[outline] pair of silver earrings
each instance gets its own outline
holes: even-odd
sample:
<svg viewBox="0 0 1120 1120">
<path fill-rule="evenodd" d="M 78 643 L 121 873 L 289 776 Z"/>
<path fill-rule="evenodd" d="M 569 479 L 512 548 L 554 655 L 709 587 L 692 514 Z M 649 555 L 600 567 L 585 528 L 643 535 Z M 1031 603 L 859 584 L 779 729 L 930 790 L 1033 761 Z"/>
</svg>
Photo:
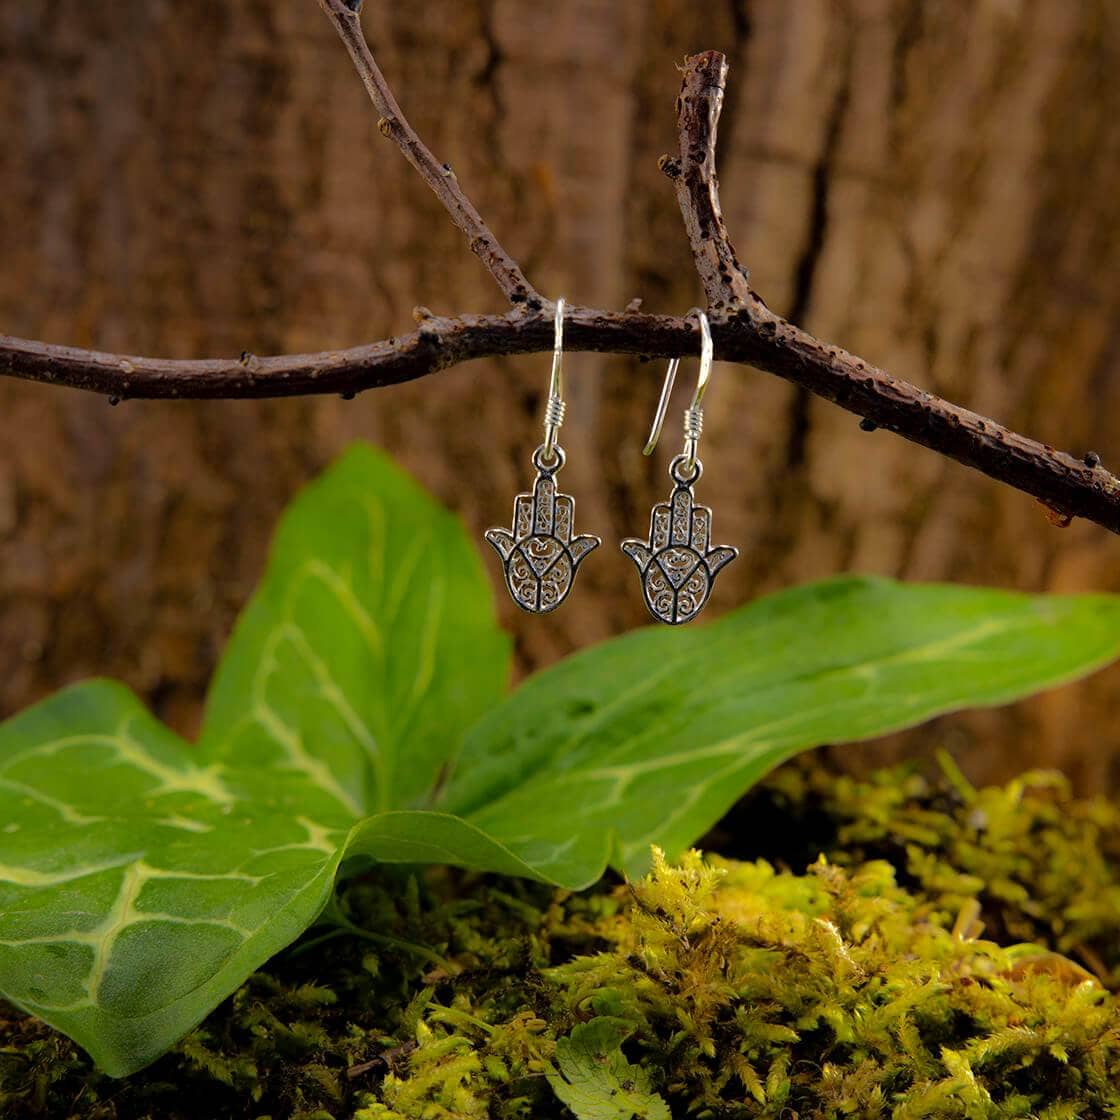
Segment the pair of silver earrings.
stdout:
<svg viewBox="0 0 1120 1120">
<path fill-rule="evenodd" d="M 694 503 L 693 487 L 704 470 L 697 451 L 703 423 L 702 400 L 711 376 L 713 349 L 709 322 L 704 312 L 698 312 L 702 340 L 698 383 L 690 405 L 684 413 L 684 449 L 670 462 L 670 475 L 675 486 L 668 500 L 653 507 L 648 540 L 633 538 L 622 540 L 620 549 L 634 561 L 640 575 L 645 603 L 654 619 L 673 625 L 691 621 L 707 602 L 716 574 L 739 553 L 734 546 L 711 546 L 712 510 Z M 558 491 L 555 477 L 566 461 L 557 437 L 565 415 L 562 366 L 564 299 L 556 302 L 554 353 L 544 423 L 544 440 L 531 457 L 537 474 L 532 493 L 521 493 L 515 499 L 512 529 L 490 528 L 484 535 L 502 560 L 507 586 L 516 605 L 529 612 L 546 613 L 558 607 L 568 595 L 581 561 L 603 542 L 595 535 L 574 535 L 574 498 Z M 652 454 L 661 433 L 680 359 L 671 359 L 644 454 Z"/>
</svg>

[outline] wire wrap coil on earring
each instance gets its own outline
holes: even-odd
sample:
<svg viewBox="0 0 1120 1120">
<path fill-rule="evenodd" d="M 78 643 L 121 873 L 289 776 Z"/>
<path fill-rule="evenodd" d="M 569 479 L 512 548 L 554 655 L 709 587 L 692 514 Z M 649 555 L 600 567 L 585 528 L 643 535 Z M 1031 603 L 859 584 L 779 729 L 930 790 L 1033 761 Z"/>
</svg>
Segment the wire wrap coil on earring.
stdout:
<svg viewBox="0 0 1120 1120">
<path fill-rule="evenodd" d="M 550 398 L 546 406 L 545 417 L 545 423 L 546 427 L 552 427 L 558 430 L 562 425 L 564 421 L 566 410 L 566 402 L 558 398 Z"/>
</svg>

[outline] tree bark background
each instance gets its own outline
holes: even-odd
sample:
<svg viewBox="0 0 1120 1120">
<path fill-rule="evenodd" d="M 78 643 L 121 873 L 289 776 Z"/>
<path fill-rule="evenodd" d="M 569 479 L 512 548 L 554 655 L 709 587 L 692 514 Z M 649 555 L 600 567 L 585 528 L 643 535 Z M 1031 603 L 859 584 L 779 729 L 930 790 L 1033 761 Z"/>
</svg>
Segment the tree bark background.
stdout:
<svg viewBox="0 0 1120 1120">
<path fill-rule="evenodd" d="M 894 373 L 1053 445 L 1120 463 L 1120 14 L 1110 0 L 583 0 L 544 6 L 513 0 L 367 1 L 363 23 L 401 105 L 541 291 L 575 302 L 680 313 L 701 299 L 672 190 L 655 161 L 675 146 L 676 61 L 697 49 L 723 49 L 733 65 L 720 142 L 723 207 L 740 256 L 769 306 Z M 443 312 L 501 310 L 501 297 L 440 208 L 385 139 L 340 43 L 313 0 L 118 0 L 114 3 L 0 0 L 0 329 L 53 342 L 178 357 L 338 348 L 408 330 L 415 303 Z M 357 398 L 225 403 L 123 402 L 26 383 L 0 382 L 0 714 L 7 715 L 67 681 L 99 673 L 123 678 L 178 730 L 194 733 L 207 680 L 235 617 L 261 571 L 272 524 L 295 490 L 353 438 L 383 444 L 477 532 L 506 518 L 537 441 L 549 366 L 545 357 L 472 364 L 414 384 Z M 1120 588 L 1120 541 L 1092 525 L 1055 529 L 1032 500 L 887 433 L 863 434 L 852 416 L 761 372 L 722 367 L 708 398 L 703 500 L 714 507 L 718 536 L 744 553 L 720 578 L 709 614 L 800 580 L 853 571 L 1062 591 Z M 570 356 L 566 486 L 579 500 L 581 525 L 605 538 L 562 612 L 539 619 L 520 615 L 494 586 L 524 672 L 646 619 L 632 568 L 613 543 L 646 527 L 649 505 L 664 494 L 672 437 L 651 464 L 640 453 L 663 367 L 595 355 Z M 1083 683 L 1002 711 L 952 718 L 848 756 L 864 760 L 947 744 L 974 779 L 997 778 L 1037 764 L 1063 766 L 1087 789 L 1120 786 L 1116 668 Z"/>
</svg>

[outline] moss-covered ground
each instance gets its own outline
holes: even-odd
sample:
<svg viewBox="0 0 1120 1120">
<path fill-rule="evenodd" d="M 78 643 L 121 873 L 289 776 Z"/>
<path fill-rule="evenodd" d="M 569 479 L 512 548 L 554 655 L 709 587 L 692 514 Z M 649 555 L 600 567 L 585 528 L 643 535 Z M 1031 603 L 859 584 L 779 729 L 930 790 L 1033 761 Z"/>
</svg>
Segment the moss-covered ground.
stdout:
<svg viewBox="0 0 1120 1120">
<path fill-rule="evenodd" d="M 690 854 L 631 885 L 612 880 L 577 896 L 509 880 L 432 870 L 421 876 L 377 871 L 349 881 L 339 899 L 344 928 L 318 928 L 252 978 L 170 1054 L 125 1082 L 99 1076 L 79 1049 L 49 1029 L 0 1003 L 0 1116 L 119 1120 L 254 1117 L 353 1120 L 580 1117 L 584 1120 L 696 1118 L 959 1117 L 1119 1118 L 1120 1110 L 1120 824 L 1120 812 L 1108 802 L 1076 799 L 1055 775 L 1029 774 L 1005 787 L 973 790 L 949 764 L 934 778 L 907 767 L 856 780 L 803 761 L 779 770 L 705 842 L 737 857 Z"/>
</svg>

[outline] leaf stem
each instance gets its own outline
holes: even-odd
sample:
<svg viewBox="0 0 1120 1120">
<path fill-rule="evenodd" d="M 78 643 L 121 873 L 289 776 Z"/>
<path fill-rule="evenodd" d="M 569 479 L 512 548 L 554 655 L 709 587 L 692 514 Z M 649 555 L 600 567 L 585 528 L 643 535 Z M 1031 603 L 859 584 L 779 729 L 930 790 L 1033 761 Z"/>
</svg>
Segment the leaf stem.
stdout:
<svg viewBox="0 0 1120 1120">
<path fill-rule="evenodd" d="M 369 930 L 358 925 L 342 912 L 335 896 L 319 918 L 320 923 L 335 927 L 299 945 L 289 953 L 291 957 L 299 956 L 331 940 L 344 935 L 350 935 L 383 947 L 395 948 L 425 960 L 451 974 L 459 971 L 455 964 L 427 947 L 405 939 Z"/>
</svg>

